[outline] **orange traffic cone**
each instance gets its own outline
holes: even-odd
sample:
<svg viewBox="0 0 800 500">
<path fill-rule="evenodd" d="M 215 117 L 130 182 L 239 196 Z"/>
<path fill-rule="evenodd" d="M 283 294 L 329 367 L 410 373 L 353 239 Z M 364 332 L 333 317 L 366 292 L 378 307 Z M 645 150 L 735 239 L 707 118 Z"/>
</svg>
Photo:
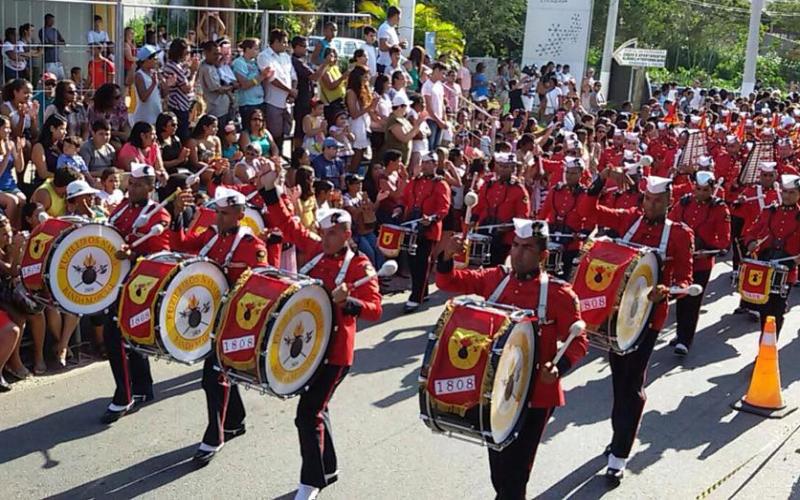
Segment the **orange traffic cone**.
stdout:
<svg viewBox="0 0 800 500">
<path fill-rule="evenodd" d="M 781 390 L 775 318 L 768 315 L 764 330 L 761 337 L 758 356 L 757 356 L 750 385 L 746 396 L 732 405 L 734 409 L 772 418 L 782 418 L 797 408 L 787 409 Z"/>
</svg>

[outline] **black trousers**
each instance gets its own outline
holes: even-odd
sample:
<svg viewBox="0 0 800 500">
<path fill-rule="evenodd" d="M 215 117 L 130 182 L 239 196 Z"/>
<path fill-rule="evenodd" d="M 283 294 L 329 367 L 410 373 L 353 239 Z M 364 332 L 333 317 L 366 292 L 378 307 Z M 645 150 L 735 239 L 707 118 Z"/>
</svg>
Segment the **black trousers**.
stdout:
<svg viewBox="0 0 800 500">
<path fill-rule="evenodd" d="M 118 324 L 113 314 L 109 313 L 105 315 L 103 335 L 110 367 L 115 380 L 116 387 L 112 401 L 114 405 L 123 406 L 128 405 L 132 400 L 132 395 L 145 396 L 150 400 L 153 396 L 153 382 L 148 357 L 125 347 Z M 110 310 L 114 311 L 118 310 L 116 302 Z"/>
<path fill-rule="evenodd" d="M 524 500 L 527 485 L 539 443 L 554 408 L 528 408 L 524 416 L 525 421 L 518 438 L 500 452 L 488 449 L 491 478 L 497 500 Z"/>
<path fill-rule="evenodd" d="M 609 359 L 612 374 L 613 394 L 614 398 L 611 417 L 613 433 L 611 445 L 611 452 L 618 458 L 628 458 L 637 434 L 646 399 L 644 387 L 649 360 L 658 336 L 658 330 L 648 329 L 643 334 L 644 338 L 638 349 L 633 352 L 623 356 L 610 352 Z"/>
<path fill-rule="evenodd" d="M 738 270 L 740 261 L 746 250 L 741 243 L 741 239 L 744 221 L 741 217 L 731 216 L 731 243 L 733 255 L 733 270 Z"/>
<path fill-rule="evenodd" d="M 428 294 L 428 280 L 430 265 L 430 255 L 435 242 L 428 239 L 420 234 L 417 241 L 417 246 L 416 255 L 409 257 L 410 272 L 412 287 L 411 295 L 409 296 L 409 300 L 421 304 L 423 300 Z"/>
<path fill-rule="evenodd" d="M 573 267 L 573 262 L 575 258 L 580 254 L 580 250 L 567 250 L 562 255 L 562 261 L 563 265 L 561 273 L 556 275 L 557 278 L 567 281 L 570 281 Z"/>
<path fill-rule="evenodd" d="M 328 410 L 328 405 L 336 389 L 348 372 L 350 367 L 325 364 L 320 368 L 318 376 L 307 392 L 302 394 L 298 403 L 295 424 L 298 431 L 302 461 L 300 483 L 319 488 L 324 488 L 337 480 L 337 458 L 333 442 L 331 422 Z"/>
<path fill-rule="evenodd" d="M 208 417 L 208 424 L 203 437 L 203 443 L 210 446 L 218 446 L 224 443 L 224 430 L 236 430 L 243 425 L 246 414 L 237 385 L 230 383 L 214 366 L 218 364 L 216 353 L 212 350 L 211 355 L 204 361 L 201 386 L 205 392 Z"/>
<path fill-rule="evenodd" d="M 705 289 L 708 283 L 710 277 L 711 271 L 695 271 L 693 274 L 693 283 L 700 284 L 703 288 L 703 293 L 693 297 L 688 295 L 681 298 L 676 301 L 676 330 L 678 342 L 690 347 L 693 341 L 697 326 L 701 306 L 705 293 Z"/>
<path fill-rule="evenodd" d="M 767 316 L 774 316 L 776 324 L 776 337 L 779 337 L 784 321 L 784 315 L 786 311 L 787 302 L 793 286 L 790 286 L 788 291 L 786 297 L 782 297 L 778 294 L 770 294 L 769 300 L 765 304 L 752 306 L 750 307 L 760 312 L 760 321 L 761 331 L 763 332 L 766 322 Z"/>
</svg>

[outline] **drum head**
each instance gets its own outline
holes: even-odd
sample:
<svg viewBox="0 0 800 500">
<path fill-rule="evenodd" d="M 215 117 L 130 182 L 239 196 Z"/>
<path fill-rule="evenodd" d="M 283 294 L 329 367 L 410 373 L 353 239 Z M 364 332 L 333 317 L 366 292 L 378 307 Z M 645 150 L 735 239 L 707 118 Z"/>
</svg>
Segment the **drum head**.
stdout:
<svg viewBox="0 0 800 500">
<path fill-rule="evenodd" d="M 263 217 L 259 211 L 259 210 L 251 206 L 246 206 L 244 217 L 241 221 L 242 225 L 251 229 L 254 235 L 259 236 L 265 231 L 265 226 Z"/>
<path fill-rule="evenodd" d="M 490 424 L 492 436 L 494 443 L 499 445 L 505 442 L 513 433 L 525 407 L 531 379 L 534 356 L 534 331 L 531 323 L 523 322 L 515 325 L 508 335 L 495 371 L 495 377 L 493 382 L 490 415 Z"/>
<path fill-rule="evenodd" d="M 619 307 L 616 317 L 616 343 L 619 351 L 626 351 L 635 346 L 645 329 L 654 304 L 648 299 L 648 294 L 653 287 L 658 284 L 659 276 L 658 270 L 659 266 L 655 253 L 648 253 L 643 255 L 633 270 L 620 299 Z"/>
<path fill-rule="evenodd" d="M 228 290 L 227 279 L 218 265 L 207 261 L 190 261 L 179 270 L 169 282 L 157 307 L 159 336 L 165 350 L 175 359 L 182 362 L 191 363 L 204 358 L 211 350 L 210 336 L 223 294 Z"/>
<path fill-rule="evenodd" d="M 63 310 L 75 314 L 93 314 L 101 312 L 111 306 L 117 299 L 122 282 L 130 271 L 131 265 L 128 260 L 119 261 L 114 255 L 124 244 L 123 238 L 112 226 L 98 223 L 90 223 L 78 227 L 68 233 L 55 244 L 50 253 L 46 267 L 46 282 L 53 299 Z"/>
<path fill-rule="evenodd" d="M 285 303 L 277 312 L 277 316 L 268 335 L 265 359 L 265 372 L 268 386 L 275 394 L 283 396 L 293 395 L 301 391 L 310 381 L 325 358 L 331 337 L 333 322 L 333 310 L 329 295 L 320 285 L 309 285 L 301 288 L 289 297 Z"/>
</svg>

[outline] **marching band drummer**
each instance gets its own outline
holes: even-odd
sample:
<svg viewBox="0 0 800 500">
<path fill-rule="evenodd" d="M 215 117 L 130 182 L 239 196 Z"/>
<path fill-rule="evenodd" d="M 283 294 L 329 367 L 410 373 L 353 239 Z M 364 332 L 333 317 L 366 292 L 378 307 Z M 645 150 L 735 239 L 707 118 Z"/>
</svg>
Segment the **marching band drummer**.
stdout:
<svg viewBox="0 0 800 500">
<path fill-rule="evenodd" d="M 478 193 L 478 202 L 475 206 L 472 213 L 473 219 L 477 221 L 478 226 L 504 224 L 511 225 L 512 218 L 524 218 L 528 216 L 530 211 L 530 202 L 527 191 L 523 184 L 514 174 L 518 163 L 516 155 L 512 153 L 494 153 L 494 178 L 484 183 Z M 491 265 L 499 265 L 505 263 L 511 247 L 514 235 L 512 229 L 494 228 L 489 232 L 492 236 L 491 249 Z"/>
<path fill-rule="evenodd" d="M 405 187 L 403 195 L 403 205 L 394 208 L 393 217 L 402 217 L 407 221 L 421 219 L 418 224 L 423 227 L 418 236 L 416 255 L 409 257 L 412 289 L 409 298 L 404 307 L 404 314 L 416 311 L 428 295 L 428 281 L 431 253 L 434 246 L 441 239 L 443 220 L 449 212 L 451 195 L 450 188 L 443 177 L 436 175 L 438 156 L 434 151 L 423 154 L 421 162 L 421 173 L 411 180 Z"/>
<path fill-rule="evenodd" d="M 686 296 L 676 300 L 677 337 L 670 343 L 674 346 L 674 353 L 685 357 L 691 346 L 696 330 L 700 309 L 705 292 L 715 261 L 714 252 L 727 250 L 730 244 L 730 213 L 723 199 L 717 197 L 713 194 L 716 188 L 716 180 L 712 172 L 700 171 L 695 174 L 694 193 L 684 195 L 673 207 L 669 213 L 669 220 L 684 223 L 694 231 L 695 241 L 695 251 L 693 265 L 693 282 L 703 286 L 703 293 L 696 296 Z"/>
<path fill-rule="evenodd" d="M 787 278 L 788 290 L 785 297 L 775 293 L 771 293 L 767 302 L 760 307 L 761 329 L 763 331 L 767 316 L 774 316 L 776 321 L 776 334 L 780 334 L 789 294 L 793 286 L 797 281 L 797 265 L 800 261 L 800 205 L 800 175 L 783 175 L 781 178 L 782 198 L 781 206 L 775 205 L 763 209 L 755 222 L 744 236 L 744 244 L 748 253 L 756 254 L 760 260 L 783 259 L 781 264 L 786 265 L 791 269 Z"/>
<path fill-rule="evenodd" d="M 150 401 L 154 398 L 149 361 L 145 355 L 125 348 L 118 323 L 112 314 L 107 314 L 103 333 L 110 366 L 115 379 L 116 387 L 113 398 L 101 420 L 105 423 L 113 423 L 130 411 L 134 405 Z M 171 221 L 170 214 L 150 198 L 155 189 L 156 173 L 154 167 L 144 164 L 132 163 L 130 177 L 128 183 L 128 196 L 109 217 L 108 221 L 119 231 L 128 245 L 148 234 L 154 226 L 168 227 Z M 117 254 L 118 259 L 134 260 L 140 256 L 170 249 L 169 235 L 165 231 L 148 237 L 135 247 L 124 246 Z"/>
<path fill-rule="evenodd" d="M 670 202 L 670 179 L 654 176 L 647 177 L 647 188 L 641 207 L 625 209 L 610 209 L 598 204 L 598 197 L 608 177 L 615 177 L 618 183 L 623 183 L 622 171 L 608 167 L 594 182 L 579 205 L 580 213 L 591 220 L 596 220 L 599 226 L 606 227 L 623 236 L 622 241 L 657 249 L 664 258 L 660 283 L 652 289 L 648 297 L 656 306 L 647 329 L 643 334 L 644 340 L 634 352 L 623 355 L 609 352 L 609 363 L 611 367 L 614 398 L 611 417 L 613 432 L 611 444 L 605 449 L 608 459 L 607 478 L 611 484 L 618 484 L 621 480 L 637 434 L 646 398 L 644 388 L 647 367 L 658 336 L 667 319 L 669 291 L 670 286 L 688 287 L 692 282 L 693 230 L 681 223 L 674 223 L 666 218 Z"/>
<path fill-rule="evenodd" d="M 273 169 L 263 174 L 261 195 L 287 241 L 295 244 L 300 251 L 313 257 L 299 272 L 320 280 L 329 292 L 335 307 L 336 332 L 329 348 L 327 359 L 309 389 L 300 396 L 295 422 L 299 435 L 302 463 L 299 485 L 295 500 L 315 499 L 319 491 L 338 479 L 337 460 L 328 412 L 328 405 L 336 389 L 349 371 L 354 359 L 354 343 L 358 318 L 373 321 L 379 320 L 382 314 L 381 296 L 377 279 L 373 279 L 358 288 L 350 288 L 350 284 L 375 273 L 367 256 L 352 251 L 349 245 L 352 235 L 352 218 L 346 210 L 332 209 L 318 211 L 317 216 L 322 238 L 309 232 L 292 216 L 275 187 L 277 173 Z"/>
<path fill-rule="evenodd" d="M 578 203 L 586 188 L 579 183 L 585 167 L 583 160 L 579 158 L 569 157 L 565 159 L 565 182 L 559 183 L 551 191 L 541 210 L 540 217 L 548 223 L 550 228 L 563 234 L 571 234 L 573 237 L 561 237 L 557 240 L 564 243 L 563 266 L 562 274 L 558 277 L 569 277 L 574 259 L 580 251 L 581 242 L 577 234 L 590 228 L 587 220 L 578 213 L 577 209 Z"/>
<path fill-rule="evenodd" d="M 267 252 L 263 241 L 253 235 L 251 230 L 241 224 L 246 206 L 246 199 L 243 193 L 219 186 L 215 191 L 216 225 L 197 235 L 188 236 L 185 232 L 183 213 L 186 206 L 193 204 L 195 195 L 189 190 L 179 190 L 173 205 L 174 220 L 170 233 L 172 248 L 176 251 L 192 253 L 207 257 L 222 266 L 230 284 L 234 284 L 246 269 L 267 265 Z M 194 458 L 197 463 L 205 465 L 220 451 L 226 441 L 245 433 L 245 410 L 237 386 L 231 384 L 214 367 L 217 363 L 216 353 L 213 349 L 211 355 L 205 359 L 203 367 L 202 386 L 205 393 L 208 413 L 208 425 Z"/>
<path fill-rule="evenodd" d="M 578 299 L 568 282 L 549 277 L 544 268 L 547 258 L 548 226 L 546 222 L 514 218 L 515 229 L 510 254 L 511 267 L 501 266 L 472 270 L 458 270 L 454 268 L 453 256 L 463 250 L 464 242 L 462 235 L 453 235 L 437 263 L 436 283 L 438 288 L 448 292 L 480 295 L 490 301 L 546 313 L 539 319 L 540 333 L 537 337 L 536 351 L 540 360 L 551 360 L 557 352 L 557 340 L 564 341 L 568 336 L 570 326 L 580 319 Z M 567 348 L 564 355 L 555 366 L 549 361 L 540 365 L 528 395 L 527 414 L 523 417 L 525 424 L 517 438 L 500 452 L 489 449 L 491 479 L 499 500 L 525 499 L 526 487 L 541 437 L 554 408 L 566 404 L 559 380 L 586 355 L 588 344 L 584 333 L 580 333 Z"/>
</svg>

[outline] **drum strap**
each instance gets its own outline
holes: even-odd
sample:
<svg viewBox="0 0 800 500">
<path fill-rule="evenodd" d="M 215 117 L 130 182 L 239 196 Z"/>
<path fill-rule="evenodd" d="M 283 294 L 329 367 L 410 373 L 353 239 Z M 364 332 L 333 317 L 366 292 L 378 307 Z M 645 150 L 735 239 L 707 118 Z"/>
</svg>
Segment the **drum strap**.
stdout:
<svg viewBox="0 0 800 500">
<path fill-rule="evenodd" d="M 671 228 L 673 222 L 669 219 L 665 219 L 660 242 L 658 247 L 658 251 L 662 256 L 666 256 L 666 252 Z M 645 216 L 640 216 L 628 230 L 622 239 L 624 242 L 629 243 L 632 238 L 638 230 L 642 221 Z"/>
<path fill-rule="evenodd" d="M 235 237 L 230 249 L 227 254 L 222 264 L 223 268 L 227 268 L 231 263 L 235 252 L 245 235 L 253 233 L 247 226 L 239 226 Z M 204 257 L 208 254 L 219 239 L 219 231 L 216 225 L 211 226 L 215 232 L 214 236 L 212 237 L 200 251 L 198 255 Z"/>
<path fill-rule="evenodd" d="M 140 227 L 146 224 L 155 212 L 152 208 L 157 205 L 154 201 L 149 199 L 139 216 L 134 222 L 130 232 L 135 232 Z M 109 223 L 115 225 L 116 221 L 131 207 L 130 200 L 125 207 L 109 218 Z"/>
<path fill-rule="evenodd" d="M 351 262 L 355 255 L 355 254 L 352 250 L 348 248 L 341 268 L 335 280 L 335 285 L 337 286 L 343 283 Z M 324 253 L 320 253 L 307 263 L 300 269 L 299 274 L 308 275 L 324 256 Z"/>
<path fill-rule="evenodd" d="M 539 303 L 537 309 L 537 314 L 540 324 L 544 324 L 547 320 L 546 317 L 548 294 L 549 274 L 543 270 L 539 273 L 540 287 Z M 499 302 L 499 299 L 507 286 L 512 276 L 511 270 L 503 266 L 506 275 L 487 299 L 488 302 Z"/>
</svg>

